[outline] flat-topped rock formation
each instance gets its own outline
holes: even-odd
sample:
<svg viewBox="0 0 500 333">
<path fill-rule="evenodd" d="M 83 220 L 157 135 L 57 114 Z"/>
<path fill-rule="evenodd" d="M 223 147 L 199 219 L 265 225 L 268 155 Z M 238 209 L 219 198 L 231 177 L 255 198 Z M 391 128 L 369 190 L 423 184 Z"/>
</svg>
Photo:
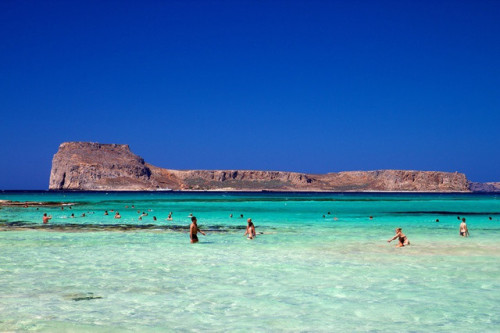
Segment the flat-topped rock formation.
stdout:
<svg viewBox="0 0 500 333">
<path fill-rule="evenodd" d="M 464 174 L 433 171 L 384 170 L 376 171 L 357 171 L 322 174 L 309 174 L 293 172 L 237 170 L 175 170 L 165 169 L 150 165 L 141 158 L 131 152 L 128 145 L 91 143 L 87 142 L 68 142 L 61 144 L 53 159 L 49 186 L 50 190 L 120 191 L 128 190 L 137 191 L 173 189 L 177 190 L 188 190 L 271 191 L 389 191 L 452 192 L 470 192 L 469 182 Z"/>
</svg>

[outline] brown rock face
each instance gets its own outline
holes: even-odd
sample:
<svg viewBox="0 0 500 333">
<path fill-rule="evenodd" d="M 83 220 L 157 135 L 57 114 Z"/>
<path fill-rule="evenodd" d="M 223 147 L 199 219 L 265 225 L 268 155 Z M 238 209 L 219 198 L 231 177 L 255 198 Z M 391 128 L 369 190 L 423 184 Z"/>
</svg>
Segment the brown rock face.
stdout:
<svg viewBox="0 0 500 333">
<path fill-rule="evenodd" d="M 341 190 L 350 191 L 354 190 L 361 191 L 407 191 L 430 192 L 469 192 L 469 187 L 468 180 L 464 174 L 456 172 L 455 173 L 432 171 L 391 170 L 381 170 L 377 171 L 363 171 L 345 172 L 326 174 L 329 184 L 337 190 Z"/>
<path fill-rule="evenodd" d="M 151 170 L 145 165 L 144 160 L 131 152 L 128 145 L 106 144 L 79 142 L 68 142 L 60 145 L 58 152 L 54 155 L 49 185 L 49 189 L 60 190 L 146 190 L 151 188 Z"/>
<path fill-rule="evenodd" d="M 392 170 L 343 172 L 318 175 L 290 172 L 238 170 L 191 170 L 187 171 L 163 169 L 145 163 L 143 159 L 131 152 L 128 145 L 106 144 L 79 142 L 68 142 L 60 145 L 58 152 L 54 155 L 49 186 L 49 190 L 94 190 L 98 191 L 111 190 L 160 190 L 164 189 L 181 190 L 215 190 L 258 191 L 262 190 L 285 191 L 409 191 L 442 192 L 469 192 L 469 183 L 464 174 L 443 172 Z"/>
</svg>

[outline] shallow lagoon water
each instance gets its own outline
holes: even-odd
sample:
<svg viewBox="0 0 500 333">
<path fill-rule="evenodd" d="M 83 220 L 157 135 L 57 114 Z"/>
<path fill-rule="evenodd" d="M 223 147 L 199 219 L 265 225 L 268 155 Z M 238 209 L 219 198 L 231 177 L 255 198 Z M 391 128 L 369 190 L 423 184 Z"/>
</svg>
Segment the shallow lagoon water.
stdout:
<svg viewBox="0 0 500 333">
<path fill-rule="evenodd" d="M 500 198 L 495 195 L 379 194 L 209 193 L 96 193 L 0 192 L 0 200 L 61 201 L 76 203 L 71 209 L 6 207 L 0 210 L 0 224 L 19 223 L 24 227 L 0 232 L 0 331 L 227 331 L 465 331 L 500 331 Z M 198 217 L 200 227 L 208 231 L 198 244 L 189 244 L 187 229 L 190 212 Z M 410 247 L 396 248 L 387 242 L 399 225 L 411 241 Z M 30 228 L 41 225 L 43 211 L 53 215 L 50 225 L 77 225 L 63 231 Z M 243 237 L 247 216 L 252 218 L 260 235 L 252 241 Z M 469 238 L 458 237 L 459 216 L 466 217 L 471 234 Z M 152 224 L 159 228 L 120 230 L 119 224 L 130 226 Z M 118 220 L 102 214 L 106 210 L 119 210 L 123 218 Z M 140 222 L 137 211 L 149 213 Z M 104 225 L 102 229 L 86 228 L 90 225 Z M 171 210 L 174 221 L 165 220 Z M 78 218 L 68 218 L 73 212 Z"/>
</svg>

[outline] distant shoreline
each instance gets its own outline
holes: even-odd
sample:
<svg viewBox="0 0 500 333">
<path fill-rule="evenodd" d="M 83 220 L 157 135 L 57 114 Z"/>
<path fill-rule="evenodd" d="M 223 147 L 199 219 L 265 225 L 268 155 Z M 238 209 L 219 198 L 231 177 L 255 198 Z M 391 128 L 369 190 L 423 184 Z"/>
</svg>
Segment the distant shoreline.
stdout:
<svg viewBox="0 0 500 333">
<path fill-rule="evenodd" d="M 175 194 L 184 193 L 236 193 L 240 194 L 249 193 L 255 194 L 260 193 L 264 194 L 269 193 L 284 194 L 288 193 L 321 194 L 368 194 L 413 194 L 411 193 L 420 194 L 500 194 L 500 191 L 496 192 L 483 192 L 461 191 L 452 192 L 448 191 L 444 192 L 428 191 L 299 191 L 284 191 L 256 190 L 255 191 L 249 190 L 179 190 L 165 191 L 143 190 L 46 190 L 28 190 L 18 189 L 16 190 L 0 190 L 0 193 L 27 193 L 31 192 L 56 193 L 129 193 L 156 193 L 160 194 L 177 193 Z"/>
</svg>

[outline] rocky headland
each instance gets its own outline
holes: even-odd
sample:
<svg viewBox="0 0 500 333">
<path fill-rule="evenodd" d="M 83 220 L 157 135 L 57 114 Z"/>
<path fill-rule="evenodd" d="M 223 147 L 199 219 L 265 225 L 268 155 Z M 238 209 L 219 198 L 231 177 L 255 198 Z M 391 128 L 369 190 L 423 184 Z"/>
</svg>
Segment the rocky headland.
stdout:
<svg viewBox="0 0 500 333">
<path fill-rule="evenodd" d="M 131 152 L 128 145 L 116 144 L 105 144 L 85 142 L 67 142 L 61 144 L 53 159 L 49 186 L 49 190 L 123 191 L 188 190 L 225 191 L 326 191 L 342 192 L 355 191 L 386 191 L 401 192 L 405 191 L 426 192 L 470 192 L 479 189 L 500 189 L 500 184 L 494 185 L 483 187 L 478 183 L 470 183 L 464 174 L 434 171 L 387 170 L 371 171 L 356 171 L 320 174 L 309 174 L 293 172 L 238 170 L 174 170 L 161 168 L 148 164 L 140 157 Z"/>
</svg>

